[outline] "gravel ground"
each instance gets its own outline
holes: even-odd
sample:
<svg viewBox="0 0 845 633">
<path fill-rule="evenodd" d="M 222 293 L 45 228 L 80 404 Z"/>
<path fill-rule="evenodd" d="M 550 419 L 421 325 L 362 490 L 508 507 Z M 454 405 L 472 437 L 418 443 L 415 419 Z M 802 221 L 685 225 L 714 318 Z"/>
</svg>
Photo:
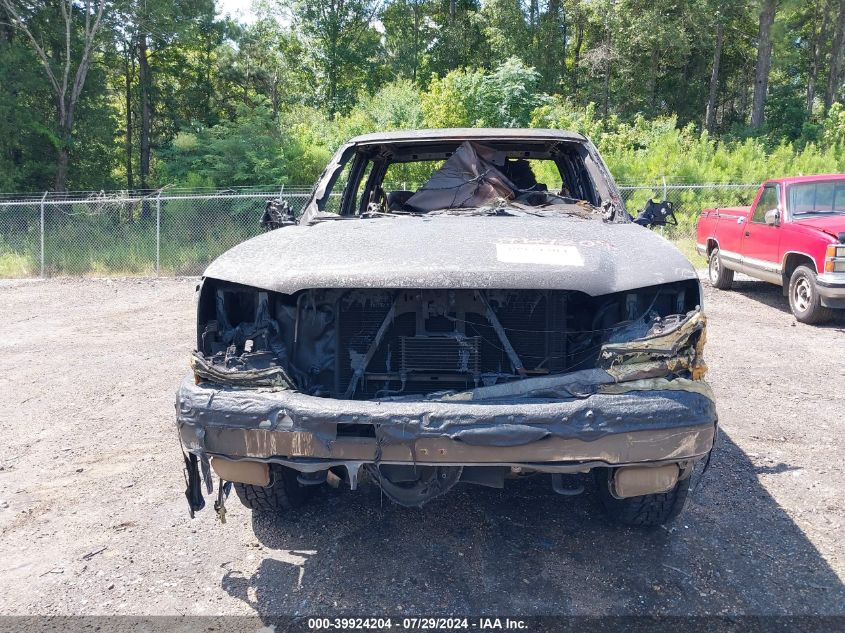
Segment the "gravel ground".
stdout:
<svg viewBox="0 0 845 633">
<path fill-rule="evenodd" d="M 522 480 L 500 490 L 460 486 L 419 511 L 383 502 L 373 484 L 356 491 L 326 490 L 300 514 L 282 522 L 255 519 L 231 497 L 227 524 L 221 526 L 210 508 L 189 520 L 174 422 L 174 389 L 186 370 L 193 334 L 193 280 L 52 280 L 0 282 L 0 345 L 6 366 L 0 377 L 0 614 L 445 614 L 845 614 L 845 469 L 845 391 L 845 317 L 823 328 L 796 324 L 778 288 L 750 280 L 740 281 L 732 293 L 706 289 L 710 328 L 706 353 L 723 429 L 710 470 L 683 517 L 670 527 L 648 532 L 606 525 L 593 495 L 557 497 L 544 477 Z"/>
</svg>

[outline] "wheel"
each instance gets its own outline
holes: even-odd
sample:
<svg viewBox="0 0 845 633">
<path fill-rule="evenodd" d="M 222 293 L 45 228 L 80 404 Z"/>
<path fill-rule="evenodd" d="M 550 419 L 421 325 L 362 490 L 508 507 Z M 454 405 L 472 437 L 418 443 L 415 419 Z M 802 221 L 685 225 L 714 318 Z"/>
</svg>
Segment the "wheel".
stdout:
<svg viewBox="0 0 845 633">
<path fill-rule="evenodd" d="M 815 272 L 807 266 L 801 265 L 796 268 L 792 274 L 790 279 L 788 295 L 791 311 L 798 321 L 809 324 L 817 324 L 829 320 L 832 316 L 832 310 L 821 305 L 820 297 L 815 282 Z"/>
<path fill-rule="evenodd" d="M 606 514 L 609 518 L 617 522 L 628 525 L 646 527 L 652 527 L 662 525 L 678 517 L 684 509 L 689 492 L 691 478 L 686 478 L 677 482 L 674 488 L 664 493 L 617 499 L 610 492 L 610 474 L 613 472 L 606 468 L 593 470 L 600 499 Z"/>
<path fill-rule="evenodd" d="M 313 486 L 303 486 L 297 480 L 298 472 L 289 468 L 274 464 L 271 467 L 271 485 L 266 487 L 240 483 L 234 483 L 234 488 L 241 503 L 248 508 L 255 511 L 279 514 L 302 506 L 310 497 L 313 491 Z"/>
<path fill-rule="evenodd" d="M 708 269 L 708 274 L 709 280 L 712 286 L 718 289 L 727 290 L 731 288 L 734 277 L 734 271 L 723 266 L 721 261 L 719 248 L 714 248 L 710 255 Z"/>
</svg>

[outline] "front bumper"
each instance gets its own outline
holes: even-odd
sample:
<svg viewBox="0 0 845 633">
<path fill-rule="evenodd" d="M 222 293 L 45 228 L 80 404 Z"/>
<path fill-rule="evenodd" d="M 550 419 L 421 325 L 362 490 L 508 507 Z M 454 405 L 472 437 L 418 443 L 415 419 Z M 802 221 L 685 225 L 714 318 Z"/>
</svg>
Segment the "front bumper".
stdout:
<svg viewBox="0 0 845 633">
<path fill-rule="evenodd" d="M 834 308 L 845 308 L 845 273 L 825 273 L 817 276 L 816 281 L 816 286 L 823 305 Z"/>
<path fill-rule="evenodd" d="M 479 402 L 425 400 L 411 401 L 360 401 L 313 397 L 293 391 L 262 389 L 239 389 L 207 383 L 196 385 L 191 375 L 182 382 L 177 395 L 177 423 L 181 438 L 188 451 L 202 458 L 211 456 L 281 463 L 307 473 L 333 466 L 371 463 L 523 466 L 545 472 L 578 472 L 597 466 L 692 460 L 705 456 L 713 446 L 717 419 L 715 406 L 704 381 L 660 379 L 649 384 L 611 385 L 590 396 L 562 400 L 527 398 Z"/>
</svg>

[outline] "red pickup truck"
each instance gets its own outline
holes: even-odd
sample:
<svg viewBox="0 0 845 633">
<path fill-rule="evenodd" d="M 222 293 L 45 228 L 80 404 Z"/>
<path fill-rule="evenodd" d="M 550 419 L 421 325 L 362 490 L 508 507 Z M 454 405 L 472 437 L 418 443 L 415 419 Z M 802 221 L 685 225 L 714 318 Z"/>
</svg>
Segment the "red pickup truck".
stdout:
<svg viewBox="0 0 845 633">
<path fill-rule="evenodd" d="M 704 209 L 697 224 L 697 251 L 709 258 L 708 278 L 714 287 L 727 290 L 731 287 L 735 271 L 782 286 L 796 320 L 806 323 L 820 323 L 832 317 L 832 309 L 845 309 L 845 174 L 835 174 L 773 179 L 763 183 L 750 207 Z"/>
</svg>

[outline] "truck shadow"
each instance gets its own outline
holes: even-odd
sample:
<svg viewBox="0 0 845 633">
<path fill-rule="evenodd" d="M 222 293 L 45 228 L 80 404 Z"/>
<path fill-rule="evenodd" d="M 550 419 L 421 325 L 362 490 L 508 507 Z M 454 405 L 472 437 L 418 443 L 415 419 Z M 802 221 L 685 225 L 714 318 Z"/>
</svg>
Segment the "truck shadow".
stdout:
<svg viewBox="0 0 845 633">
<path fill-rule="evenodd" d="M 420 510 L 394 506 L 370 483 L 355 492 L 326 490 L 298 514 L 285 521 L 256 516 L 252 524 L 265 556 L 253 573 L 239 572 L 235 562 L 221 582 L 224 590 L 247 603 L 261 616 L 346 613 L 352 615 L 453 614 L 838 614 L 845 613 L 845 587 L 808 538 L 757 480 L 758 469 L 737 445 L 722 432 L 711 465 L 683 516 L 672 526 L 646 531 L 606 524 L 593 493 L 567 498 L 553 494 L 548 477 L 538 476 L 509 483 L 505 490 L 460 486 Z M 776 476 L 791 469 L 787 464 L 763 470 Z"/>
<path fill-rule="evenodd" d="M 776 285 L 743 276 L 735 280 L 729 293 L 737 293 L 773 308 L 794 319 L 790 309 L 788 297 L 784 296 L 781 287 Z M 842 329 L 845 325 L 845 310 L 836 310 L 832 320 L 825 324 L 817 325 L 812 327 Z M 726 292 L 710 288 L 711 292 Z"/>
</svg>

